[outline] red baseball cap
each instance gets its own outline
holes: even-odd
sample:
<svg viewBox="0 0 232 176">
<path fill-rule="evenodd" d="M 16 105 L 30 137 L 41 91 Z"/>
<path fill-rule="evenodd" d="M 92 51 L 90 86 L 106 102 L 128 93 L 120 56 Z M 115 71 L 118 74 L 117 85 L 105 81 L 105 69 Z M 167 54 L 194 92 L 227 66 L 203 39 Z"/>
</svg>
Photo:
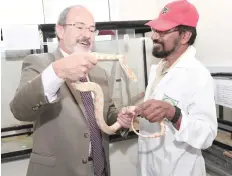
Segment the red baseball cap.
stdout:
<svg viewBox="0 0 232 176">
<path fill-rule="evenodd" d="M 175 1 L 168 4 L 164 7 L 157 18 L 145 24 L 159 31 L 164 31 L 169 30 L 179 25 L 184 25 L 192 27 L 196 27 L 199 19 L 199 15 L 194 5 L 190 3 L 186 0 L 178 0 L 180 1 Z"/>
</svg>

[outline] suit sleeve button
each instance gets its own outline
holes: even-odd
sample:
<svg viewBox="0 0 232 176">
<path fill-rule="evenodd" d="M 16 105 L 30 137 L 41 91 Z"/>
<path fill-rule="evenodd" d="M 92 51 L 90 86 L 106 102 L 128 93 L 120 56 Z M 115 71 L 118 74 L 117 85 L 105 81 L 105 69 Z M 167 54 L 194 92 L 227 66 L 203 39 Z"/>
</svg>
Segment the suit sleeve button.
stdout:
<svg viewBox="0 0 232 176">
<path fill-rule="evenodd" d="M 34 111 L 36 111 L 40 108 L 37 106 L 36 106 L 32 107 L 33 112 Z"/>
<path fill-rule="evenodd" d="M 82 163 L 85 164 L 87 163 L 87 159 L 85 157 L 83 160 L 82 158 Z"/>
<path fill-rule="evenodd" d="M 87 138 L 89 137 L 89 134 L 88 133 L 84 133 L 84 137 Z"/>
</svg>

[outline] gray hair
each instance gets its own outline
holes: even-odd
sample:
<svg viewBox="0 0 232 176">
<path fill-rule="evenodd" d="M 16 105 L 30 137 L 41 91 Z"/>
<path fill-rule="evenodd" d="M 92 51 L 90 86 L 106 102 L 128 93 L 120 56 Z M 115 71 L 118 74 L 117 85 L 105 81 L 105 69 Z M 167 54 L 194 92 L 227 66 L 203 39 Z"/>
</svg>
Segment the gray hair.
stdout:
<svg viewBox="0 0 232 176">
<path fill-rule="evenodd" d="M 62 25 L 66 24 L 66 22 L 67 16 L 69 12 L 74 6 L 71 6 L 66 8 L 60 13 L 57 23 L 57 25 Z"/>
<path fill-rule="evenodd" d="M 84 6 L 78 5 L 72 5 L 74 6 L 70 6 L 66 8 L 60 13 L 57 23 L 55 27 L 55 33 L 58 40 L 59 42 L 59 38 L 57 34 L 56 27 L 57 25 L 61 25 L 62 26 L 66 24 L 67 18 L 69 12 L 72 8 L 77 7 L 84 8 Z"/>
</svg>

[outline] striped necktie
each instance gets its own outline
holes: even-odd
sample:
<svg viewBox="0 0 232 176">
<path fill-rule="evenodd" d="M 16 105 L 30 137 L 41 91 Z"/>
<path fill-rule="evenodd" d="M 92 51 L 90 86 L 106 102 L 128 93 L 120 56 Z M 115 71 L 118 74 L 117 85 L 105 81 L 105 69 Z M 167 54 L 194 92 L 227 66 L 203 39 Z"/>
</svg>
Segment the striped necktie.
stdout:
<svg viewBox="0 0 232 176">
<path fill-rule="evenodd" d="M 83 104 L 85 108 L 86 116 L 87 114 L 87 119 L 89 126 L 90 130 L 91 150 L 91 155 L 93 160 L 94 172 L 96 175 L 97 176 L 105 176 L 105 156 L 104 149 L 102 143 L 102 139 L 101 132 L 96 122 L 94 108 L 93 99 L 90 91 L 88 92 L 80 92 Z M 79 80 L 82 82 L 87 82 L 87 78 L 86 77 Z"/>
</svg>

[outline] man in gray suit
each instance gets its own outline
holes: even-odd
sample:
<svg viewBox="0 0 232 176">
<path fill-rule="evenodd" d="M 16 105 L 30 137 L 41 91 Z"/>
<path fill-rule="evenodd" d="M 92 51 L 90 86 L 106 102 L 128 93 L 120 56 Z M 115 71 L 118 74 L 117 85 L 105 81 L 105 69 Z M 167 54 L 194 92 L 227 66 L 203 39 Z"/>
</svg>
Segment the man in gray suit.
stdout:
<svg viewBox="0 0 232 176">
<path fill-rule="evenodd" d="M 108 135 L 100 131 L 96 123 L 94 115 L 93 102 L 94 96 L 89 92 L 85 93 L 74 90 L 70 83 L 79 80 L 83 82 L 87 81 L 91 81 L 100 85 L 104 93 L 104 117 L 108 124 L 110 125 L 118 121 L 124 129 L 128 129 L 130 125 L 132 111 L 123 109 L 119 113 L 115 107 L 109 93 L 109 87 L 106 74 L 104 70 L 97 66 L 97 59 L 89 54 L 94 41 L 95 29 L 95 24 L 93 16 L 86 8 L 79 6 L 73 6 L 64 10 L 60 15 L 56 28 L 56 32 L 59 42 L 59 46 L 54 53 L 47 53 L 30 55 L 26 57 L 23 63 L 20 83 L 15 95 L 10 105 L 11 110 L 15 118 L 21 121 L 29 121 L 34 122 L 33 145 L 27 176 L 104 176 L 110 176 L 109 157 L 109 140 Z"/>
</svg>

